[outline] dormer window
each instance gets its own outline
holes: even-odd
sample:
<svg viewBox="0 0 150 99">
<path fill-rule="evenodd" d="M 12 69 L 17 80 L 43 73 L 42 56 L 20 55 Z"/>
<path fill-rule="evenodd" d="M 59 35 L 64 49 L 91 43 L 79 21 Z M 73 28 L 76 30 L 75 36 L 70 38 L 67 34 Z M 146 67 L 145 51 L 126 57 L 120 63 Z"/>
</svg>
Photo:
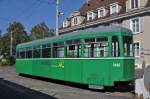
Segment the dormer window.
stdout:
<svg viewBox="0 0 150 99">
<path fill-rule="evenodd" d="M 67 20 L 63 21 L 63 27 L 67 27 L 67 21 L 65 21 Z"/>
<path fill-rule="evenodd" d="M 117 3 L 112 3 L 114 4 L 110 4 L 110 14 L 118 13 L 119 9 L 119 7 Z"/>
<path fill-rule="evenodd" d="M 67 19 L 63 21 L 63 28 L 69 27 L 70 23 L 70 21 L 71 20 Z"/>
<path fill-rule="evenodd" d="M 102 7 L 98 9 L 98 18 L 106 16 L 105 15 L 105 9 L 106 8 Z"/>
<path fill-rule="evenodd" d="M 87 12 L 87 21 L 93 20 L 94 18 L 94 12 L 90 11 L 91 12 Z"/>
</svg>

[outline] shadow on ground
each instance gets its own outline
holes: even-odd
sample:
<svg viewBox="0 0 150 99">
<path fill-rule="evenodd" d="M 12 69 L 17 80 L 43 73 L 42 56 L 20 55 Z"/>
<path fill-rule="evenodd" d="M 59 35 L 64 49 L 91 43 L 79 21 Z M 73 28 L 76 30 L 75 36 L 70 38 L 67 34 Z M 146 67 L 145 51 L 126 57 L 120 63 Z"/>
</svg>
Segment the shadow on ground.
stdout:
<svg viewBox="0 0 150 99">
<path fill-rule="evenodd" d="M 37 91 L 32 90 L 22 86 L 16 84 L 9 81 L 4 80 L 0 79 L 0 99 L 57 99 L 53 97 L 42 93 Z"/>
<path fill-rule="evenodd" d="M 22 74 L 19 74 L 21 75 L 19 76 L 26 77 L 39 80 L 50 82 L 52 83 L 64 85 L 76 88 L 82 88 L 80 89 L 91 90 L 92 91 L 105 93 L 106 92 L 129 92 L 134 93 L 134 85 L 132 84 L 126 85 L 120 84 L 113 87 L 105 87 L 105 89 L 104 90 L 90 89 L 88 87 L 88 85 L 81 84 L 70 82 L 63 81 L 57 80 L 46 78 L 34 76 Z"/>
</svg>

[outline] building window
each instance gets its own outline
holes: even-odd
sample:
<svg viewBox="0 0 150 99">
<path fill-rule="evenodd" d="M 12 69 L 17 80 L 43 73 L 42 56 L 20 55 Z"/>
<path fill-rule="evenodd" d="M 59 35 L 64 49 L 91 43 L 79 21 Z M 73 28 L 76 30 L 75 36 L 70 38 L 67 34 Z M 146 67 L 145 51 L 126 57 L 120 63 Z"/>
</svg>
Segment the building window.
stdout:
<svg viewBox="0 0 150 99">
<path fill-rule="evenodd" d="M 135 19 L 131 19 L 130 27 L 133 33 L 139 33 L 140 31 L 140 18 L 133 18 Z"/>
<path fill-rule="evenodd" d="M 105 15 L 105 8 L 103 7 L 99 9 L 98 10 L 98 18 L 106 16 Z"/>
<path fill-rule="evenodd" d="M 73 20 L 74 25 L 77 25 L 78 24 L 78 20 L 77 17 L 74 17 Z"/>
<path fill-rule="evenodd" d="M 114 3 L 115 4 L 110 4 L 110 14 L 118 13 L 118 4 Z"/>
<path fill-rule="evenodd" d="M 89 21 L 94 19 L 94 12 L 87 12 L 87 20 Z"/>
<path fill-rule="evenodd" d="M 135 57 L 140 57 L 140 42 L 135 42 L 134 44 L 134 48 L 135 50 L 134 51 Z"/>
<path fill-rule="evenodd" d="M 130 0 L 131 4 L 131 7 L 132 9 L 140 7 L 139 6 L 139 0 Z"/>
</svg>

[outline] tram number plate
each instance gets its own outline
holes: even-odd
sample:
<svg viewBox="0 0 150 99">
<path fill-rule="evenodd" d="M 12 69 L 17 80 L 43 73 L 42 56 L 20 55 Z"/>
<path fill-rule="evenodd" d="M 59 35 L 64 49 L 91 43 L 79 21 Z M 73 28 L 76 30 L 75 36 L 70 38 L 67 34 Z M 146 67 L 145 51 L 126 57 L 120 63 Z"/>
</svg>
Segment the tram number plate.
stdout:
<svg viewBox="0 0 150 99">
<path fill-rule="evenodd" d="M 121 66 L 120 63 L 113 63 L 113 67 L 120 67 Z"/>
</svg>

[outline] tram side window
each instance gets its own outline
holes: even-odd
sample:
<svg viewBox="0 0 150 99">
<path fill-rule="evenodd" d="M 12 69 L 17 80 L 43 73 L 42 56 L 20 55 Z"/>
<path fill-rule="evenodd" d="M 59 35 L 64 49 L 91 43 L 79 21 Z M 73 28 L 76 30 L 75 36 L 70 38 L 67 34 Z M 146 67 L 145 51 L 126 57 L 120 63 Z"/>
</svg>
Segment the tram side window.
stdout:
<svg viewBox="0 0 150 99">
<path fill-rule="evenodd" d="M 85 39 L 84 52 L 84 57 L 94 57 L 94 48 L 95 38 L 87 38 L 89 39 Z"/>
<path fill-rule="evenodd" d="M 26 58 L 32 58 L 32 48 L 28 48 L 26 51 Z"/>
<path fill-rule="evenodd" d="M 20 59 L 25 59 L 26 57 L 26 53 L 25 49 L 20 49 Z"/>
<path fill-rule="evenodd" d="M 108 38 L 106 37 L 103 37 L 99 38 L 95 38 L 85 39 L 85 43 L 84 54 L 85 57 L 107 57 L 108 55 Z"/>
<path fill-rule="evenodd" d="M 94 57 L 107 57 L 108 55 L 108 38 L 106 37 L 100 37 L 102 38 L 97 38 L 96 40 L 96 44 L 94 44 Z"/>
<path fill-rule="evenodd" d="M 51 56 L 51 45 L 49 44 L 45 44 L 47 45 L 43 45 L 42 48 L 42 58 L 50 58 Z"/>
<path fill-rule="evenodd" d="M 133 56 L 133 50 L 132 37 L 127 36 L 123 36 L 123 40 L 124 52 L 124 56 L 129 56 L 127 57 L 132 56 Z"/>
<path fill-rule="evenodd" d="M 17 59 L 21 58 L 20 57 L 19 49 L 17 49 Z"/>
<path fill-rule="evenodd" d="M 67 55 L 65 56 L 70 57 L 80 57 L 81 55 L 81 49 L 80 40 L 70 40 L 66 42 L 67 44 Z"/>
<path fill-rule="evenodd" d="M 33 58 L 40 58 L 41 55 L 39 54 L 41 53 L 40 50 L 41 52 L 40 46 L 37 46 L 33 47 Z"/>
<path fill-rule="evenodd" d="M 60 42 L 58 43 L 54 43 L 53 46 L 53 57 L 56 58 L 60 58 L 64 57 L 64 42 Z"/>
<path fill-rule="evenodd" d="M 120 56 L 119 43 L 118 37 L 117 36 L 113 36 L 112 39 L 112 55 L 113 57 L 117 57 Z"/>
</svg>

